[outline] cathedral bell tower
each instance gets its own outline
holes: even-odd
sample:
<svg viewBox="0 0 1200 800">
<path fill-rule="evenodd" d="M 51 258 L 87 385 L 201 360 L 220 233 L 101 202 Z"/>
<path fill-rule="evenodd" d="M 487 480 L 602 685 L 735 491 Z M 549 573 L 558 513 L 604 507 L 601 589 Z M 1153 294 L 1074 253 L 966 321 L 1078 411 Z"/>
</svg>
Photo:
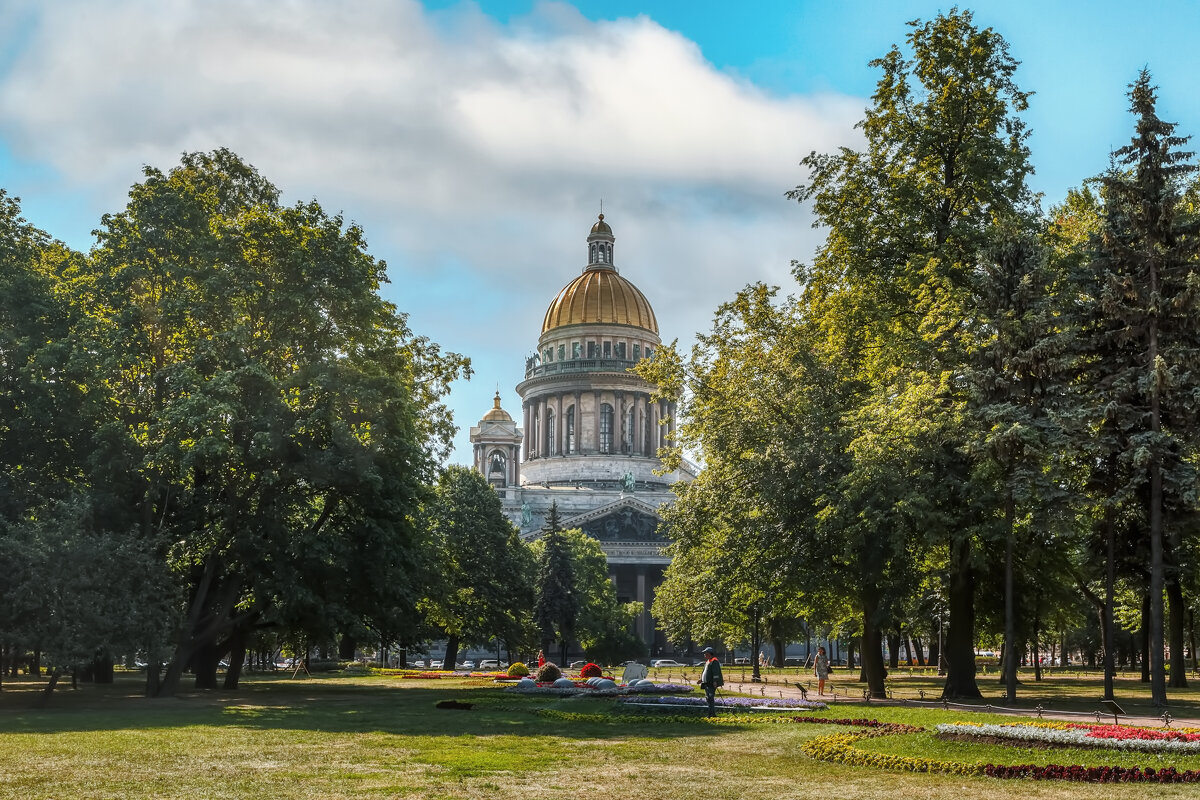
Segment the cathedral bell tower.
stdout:
<svg viewBox="0 0 1200 800">
<path fill-rule="evenodd" d="M 502 409 L 498 390 L 494 398 L 494 405 L 470 431 L 470 440 L 473 446 L 474 466 L 503 497 L 506 489 L 519 487 L 520 481 L 520 448 L 524 435 L 509 414 Z"/>
</svg>

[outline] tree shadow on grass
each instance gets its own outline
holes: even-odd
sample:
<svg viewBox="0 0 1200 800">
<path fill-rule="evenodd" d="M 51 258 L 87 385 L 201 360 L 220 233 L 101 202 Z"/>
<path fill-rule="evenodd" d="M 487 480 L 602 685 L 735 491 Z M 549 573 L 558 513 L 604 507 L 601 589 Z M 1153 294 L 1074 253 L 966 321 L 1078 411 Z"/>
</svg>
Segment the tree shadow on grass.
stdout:
<svg viewBox="0 0 1200 800">
<path fill-rule="evenodd" d="M 249 682 L 243 691 L 185 692 L 174 698 L 146 699 L 128 683 L 63 692 L 44 710 L 34 710 L 19 702 L 7 683 L 0 713 L 0 734 L 164 729 L 195 726 L 436 737 L 549 737 L 576 740 L 615 740 L 631 738 L 674 739 L 717 736 L 740 726 L 661 721 L 654 713 L 622 713 L 611 699 L 525 697 L 492 689 L 449 684 L 444 687 L 398 685 L 399 681 L 352 681 L 324 678 L 315 680 Z M 564 719 L 537 714 L 542 709 L 587 715 L 588 719 Z M 436 704 L 447 699 L 474 705 L 470 710 L 438 709 Z M 672 708 L 663 712 L 674 715 L 698 714 L 690 709 Z M 25 690 L 23 699 L 31 701 L 35 693 Z"/>
</svg>

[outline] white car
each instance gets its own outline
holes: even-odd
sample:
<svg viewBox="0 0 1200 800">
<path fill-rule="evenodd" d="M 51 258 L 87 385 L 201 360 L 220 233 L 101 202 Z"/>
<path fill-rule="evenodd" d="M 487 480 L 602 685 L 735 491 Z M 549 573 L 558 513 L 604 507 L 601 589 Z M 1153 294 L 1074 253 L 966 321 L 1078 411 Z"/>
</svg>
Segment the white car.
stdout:
<svg viewBox="0 0 1200 800">
<path fill-rule="evenodd" d="M 509 665 L 494 659 L 482 659 L 478 665 L 478 669 L 483 670 L 496 670 L 502 667 L 506 667 Z"/>
<path fill-rule="evenodd" d="M 474 670 L 476 666 L 474 660 L 468 660 L 461 663 L 461 668 L 465 670 Z"/>
<path fill-rule="evenodd" d="M 433 669 L 439 670 L 443 668 L 443 660 L 431 660 L 429 666 L 432 670 Z"/>
<path fill-rule="evenodd" d="M 674 660 L 668 659 L 660 659 L 652 661 L 651 667 L 658 668 L 686 667 L 686 665 Z"/>
</svg>

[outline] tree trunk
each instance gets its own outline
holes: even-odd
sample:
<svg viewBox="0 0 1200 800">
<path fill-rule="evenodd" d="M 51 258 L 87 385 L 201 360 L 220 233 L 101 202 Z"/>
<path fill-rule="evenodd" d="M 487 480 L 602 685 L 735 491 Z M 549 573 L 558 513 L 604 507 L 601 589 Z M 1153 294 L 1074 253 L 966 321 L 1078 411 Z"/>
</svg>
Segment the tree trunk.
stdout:
<svg viewBox="0 0 1200 800">
<path fill-rule="evenodd" d="M 1150 458 L 1149 532 L 1150 536 L 1150 608 L 1149 657 L 1151 700 L 1155 706 L 1161 707 L 1167 705 L 1164 656 L 1164 576 L 1163 496 L 1162 454 L 1159 443 L 1154 441 Z M 1147 364 L 1150 380 L 1150 431 L 1156 438 L 1161 430 L 1161 382 L 1158 365 L 1158 310 L 1156 304 L 1149 316 Z M 1149 296 L 1157 304 L 1158 282 L 1158 263 L 1152 258 L 1148 260 Z"/>
<path fill-rule="evenodd" d="M 1035 625 L 1032 642 L 1032 654 L 1034 670 L 1034 676 L 1035 682 L 1041 682 L 1043 678 L 1039 643 L 1036 623 Z"/>
<path fill-rule="evenodd" d="M 1170 662 L 1169 687 L 1174 688 L 1188 688 L 1185 646 L 1185 616 L 1187 612 L 1177 569 L 1173 568 L 1166 579 L 1166 593 L 1169 606 L 1169 620 Z"/>
<path fill-rule="evenodd" d="M 1192 670 L 1196 670 L 1198 666 L 1197 655 L 1195 625 L 1195 615 L 1194 611 L 1188 611 L 1188 618 L 1189 622 L 1188 627 L 1190 647 L 1191 665 Z"/>
<path fill-rule="evenodd" d="M 152 648 L 147 652 L 147 657 L 145 697 L 157 697 L 160 690 L 160 666 L 159 655 L 156 649 Z"/>
<path fill-rule="evenodd" d="M 945 636 L 944 659 L 947 666 L 942 696 L 946 699 L 982 698 L 976 680 L 976 669 L 974 647 L 974 572 L 971 562 L 971 543 L 969 537 L 962 535 L 951 542 L 951 556 L 948 599 L 949 627 Z"/>
<path fill-rule="evenodd" d="M 1104 521 L 1106 544 L 1106 553 L 1105 600 L 1102 612 L 1102 636 L 1105 650 L 1104 665 L 1104 692 L 1103 699 L 1114 700 L 1115 665 L 1114 660 L 1114 627 L 1113 612 L 1115 601 L 1116 555 L 1114 510 L 1106 507 Z M 1065 655 L 1065 636 L 1064 638 L 1064 657 Z"/>
<path fill-rule="evenodd" d="M 941 664 L 940 659 L 941 656 L 938 639 L 939 630 L 938 632 L 939 621 L 935 620 L 930 629 L 928 665 L 938 667 L 940 671 Z"/>
<path fill-rule="evenodd" d="M 876 625 L 874 618 L 878 611 L 878 597 L 873 589 L 862 591 L 863 617 L 862 656 L 863 671 L 871 698 L 886 699 L 885 678 L 886 674 L 882 652 L 883 636 L 882 630 Z"/>
<path fill-rule="evenodd" d="M 238 689 L 246 653 L 246 645 L 248 637 L 248 629 L 243 625 L 233 634 L 230 640 L 229 666 L 224 681 L 224 690 L 234 690 Z"/>
<path fill-rule="evenodd" d="M 41 651 L 39 646 L 33 650 L 32 658 L 30 664 L 29 674 L 36 677 L 41 677 L 42 672 L 41 667 Z"/>
<path fill-rule="evenodd" d="M 855 641 L 853 637 L 849 637 L 847 641 L 847 661 L 846 666 L 848 672 L 854 668 L 854 655 L 856 651 L 855 645 Z"/>
<path fill-rule="evenodd" d="M 195 676 L 194 689 L 217 689 L 217 671 L 219 663 L 224 651 L 215 644 L 205 644 L 195 650 L 191 660 L 191 667 Z"/>
<path fill-rule="evenodd" d="M 782 639 L 775 639 L 772 643 L 775 654 L 774 665 L 781 668 L 786 665 L 786 642 Z"/>
<path fill-rule="evenodd" d="M 349 634 L 343 634 L 339 640 L 338 649 L 338 659 L 344 661 L 354 661 L 357 648 L 357 641 Z"/>
<path fill-rule="evenodd" d="M 761 682 L 760 662 L 758 655 L 761 651 L 761 635 L 760 616 L 757 606 L 751 606 L 752 621 L 751 644 L 752 682 Z"/>
<path fill-rule="evenodd" d="M 1006 529 L 1004 583 L 1005 622 L 1004 637 L 1004 660 L 1002 664 L 1007 702 L 1012 702 L 1016 700 L 1017 669 L 1015 639 L 1014 557 L 1015 521 L 1015 503 L 1011 484 L 1007 492 L 1005 502 L 1005 519 Z"/>
<path fill-rule="evenodd" d="M 111 654 L 96 655 L 90 665 L 91 679 L 94 683 L 110 685 L 114 683 L 114 661 Z"/>
<path fill-rule="evenodd" d="M 1143 595 L 1140 636 L 1140 659 L 1141 673 L 1140 680 L 1144 683 L 1150 683 L 1151 678 L 1150 673 L 1150 598 L 1148 594 Z"/>
<path fill-rule="evenodd" d="M 56 667 L 51 674 L 47 685 L 42 692 L 34 702 L 34 708 L 40 709 L 46 706 L 62 674 L 62 668 Z"/>
<path fill-rule="evenodd" d="M 910 636 L 910 645 L 915 656 L 917 666 L 921 667 L 925 667 L 926 665 L 922 642 L 918 636 Z"/>
<path fill-rule="evenodd" d="M 403 647 L 399 647 L 397 650 L 397 658 L 400 669 L 408 669 L 407 658 L 407 648 Z"/>
<path fill-rule="evenodd" d="M 888 661 L 888 667 L 891 669 L 897 669 L 899 664 L 899 654 L 901 635 L 898 627 L 888 632 L 887 637 L 887 641 L 889 650 Z"/>
<path fill-rule="evenodd" d="M 443 663 L 443 669 L 453 671 L 457 662 L 459 646 L 459 636 L 456 634 L 451 634 L 448 638 Z"/>
</svg>

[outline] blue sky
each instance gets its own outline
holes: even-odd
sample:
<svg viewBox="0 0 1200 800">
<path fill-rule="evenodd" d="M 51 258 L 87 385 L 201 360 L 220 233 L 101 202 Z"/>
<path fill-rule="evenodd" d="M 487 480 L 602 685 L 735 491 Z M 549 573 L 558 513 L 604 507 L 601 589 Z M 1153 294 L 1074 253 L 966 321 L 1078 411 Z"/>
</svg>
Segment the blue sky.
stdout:
<svg viewBox="0 0 1200 800">
<path fill-rule="evenodd" d="M 465 431 L 488 407 L 497 384 L 510 413 L 520 412 L 513 389 L 536 342 L 545 305 L 583 267 L 584 238 L 602 199 L 616 235 L 616 264 L 654 304 L 664 338 L 689 342 L 718 304 L 750 280 L 789 285 L 790 260 L 809 258 L 820 239 L 804 209 L 782 196 L 805 177 L 797 163 L 804 154 L 856 143 L 854 128 L 878 77 L 867 63 L 904 39 L 908 19 L 928 19 L 951 6 L 912 2 L 584 2 L 574 3 L 291 0 L 281 3 L 132 0 L 0 0 L 0 186 L 22 198 L 26 218 L 77 248 L 87 249 L 102 213 L 119 208 L 144 163 L 169 169 L 183 151 L 229 146 L 263 171 L 290 201 L 313 198 L 365 226 L 372 252 L 389 264 L 388 297 L 410 313 L 413 329 L 474 359 L 476 378 L 456 385 L 451 404 L 461 432 L 453 460 L 470 460 Z M 1200 69 L 1200 2 L 1031 2 L 971 3 L 977 25 L 997 28 L 1021 63 L 1017 83 L 1035 94 L 1027 113 L 1036 187 L 1049 205 L 1107 164 L 1109 151 L 1127 142 L 1132 130 L 1124 91 L 1145 65 L 1160 88 L 1160 114 L 1186 134 L 1200 134 L 1200 102 L 1194 88 Z"/>
</svg>

